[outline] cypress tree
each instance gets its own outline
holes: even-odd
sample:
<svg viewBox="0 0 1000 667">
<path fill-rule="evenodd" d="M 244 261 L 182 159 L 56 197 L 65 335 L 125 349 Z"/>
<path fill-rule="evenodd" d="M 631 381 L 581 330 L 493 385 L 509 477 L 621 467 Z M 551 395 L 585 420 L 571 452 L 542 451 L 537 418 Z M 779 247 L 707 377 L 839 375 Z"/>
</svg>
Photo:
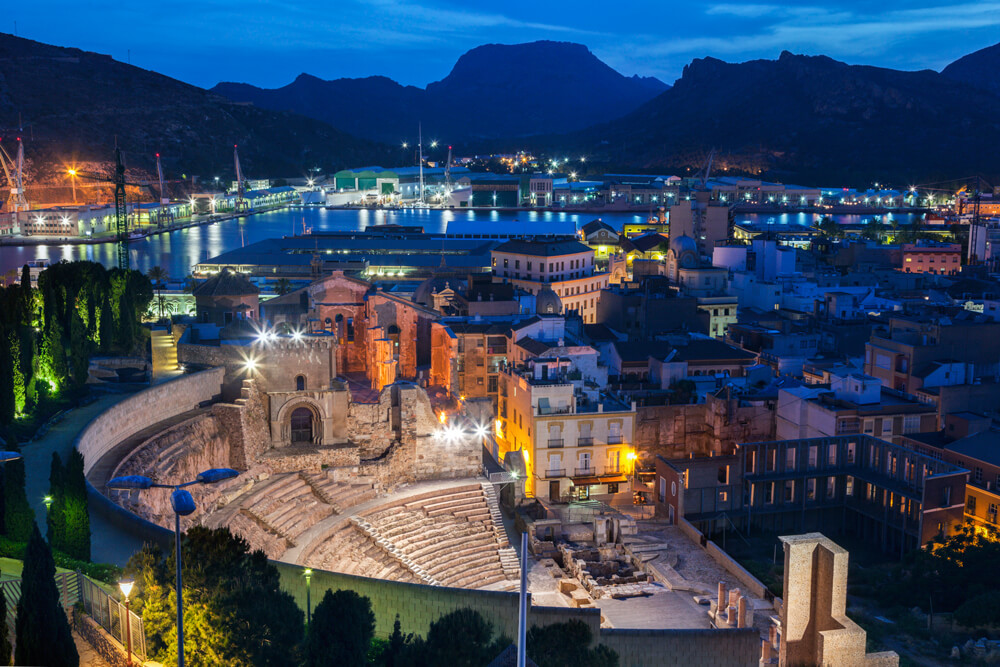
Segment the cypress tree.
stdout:
<svg viewBox="0 0 1000 667">
<path fill-rule="evenodd" d="M 4 523 L 5 533 L 13 542 L 27 542 L 36 526 L 34 512 L 27 499 L 25 489 L 25 473 L 24 460 L 20 459 L 3 464 L 4 480 L 3 488 L 4 500 Z M 19 451 L 16 445 L 10 443 L 6 446 L 8 451 Z"/>
<path fill-rule="evenodd" d="M 39 375 L 41 380 L 50 382 L 55 386 L 50 389 L 57 391 L 66 381 L 68 374 L 65 351 L 62 340 L 63 330 L 57 319 L 53 318 L 46 328 L 39 355 Z"/>
<path fill-rule="evenodd" d="M 375 618 L 369 598 L 362 596 L 351 590 L 341 589 L 335 593 L 328 589 L 320 603 L 316 606 L 307 633 L 305 647 L 306 667 L 365 667 L 368 663 L 367 656 L 375 628 Z"/>
<path fill-rule="evenodd" d="M 64 469 L 58 453 L 53 452 L 50 468 L 50 485 L 49 496 L 52 501 L 48 511 L 47 520 L 47 538 L 50 545 L 56 549 L 65 550 L 63 545 L 65 541 L 64 496 Z"/>
<path fill-rule="evenodd" d="M 70 454 L 64 469 L 63 480 L 63 493 L 64 503 L 62 520 L 63 526 L 64 545 L 60 547 L 65 553 L 78 560 L 90 561 L 91 541 L 87 491 L 84 469 L 84 460 L 82 454 L 74 448 Z"/>
<path fill-rule="evenodd" d="M 22 267 L 21 279 L 19 289 L 21 296 L 22 319 L 20 323 L 25 326 L 30 327 L 32 324 L 34 296 L 30 278 L 30 269 L 27 264 Z"/>
<path fill-rule="evenodd" d="M 33 526 L 25 554 L 21 596 L 17 604 L 15 624 L 16 636 L 15 664 L 79 667 L 79 658 L 66 615 L 60 604 L 60 597 L 55 581 L 55 567 L 50 548 L 42 538 L 37 526 Z"/>
<path fill-rule="evenodd" d="M 14 421 L 16 406 L 14 371 L 15 362 L 11 354 L 11 347 L 7 344 L 8 334 L 6 328 L 0 326 L 0 424 L 9 424 Z M 0 288 L 0 298 L 4 297 Z"/>
<path fill-rule="evenodd" d="M 8 613 L 4 590 L 0 586 L 0 664 L 5 665 L 10 665 L 12 658 L 12 647 L 8 633 L 7 615 Z"/>
<path fill-rule="evenodd" d="M 26 406 L 26 393 L 25 380 L 22 367 L 21 343 L 19 338 L 13 330 L 9 332 L 8 341 L 12 363 L 11 377 L 12 379 L 15 413 L 23 413 Z"/>
</svg>

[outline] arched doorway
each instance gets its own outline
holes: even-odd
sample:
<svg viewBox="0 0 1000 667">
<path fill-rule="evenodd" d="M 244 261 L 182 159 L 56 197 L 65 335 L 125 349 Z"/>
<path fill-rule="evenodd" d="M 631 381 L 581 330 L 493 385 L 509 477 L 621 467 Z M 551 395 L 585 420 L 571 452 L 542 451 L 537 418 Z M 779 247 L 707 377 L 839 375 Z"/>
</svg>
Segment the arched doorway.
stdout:
<svg viewBox="0 0 1000 667">
<path fill-rule="evenodd" d="M 311 443 L 313 438 L 313 413 L 309 408 L 301 407 L 296 409 L 291 413 L 290 422 L 291 441 L 293 444 L 298 443 Z"/>
</svg>

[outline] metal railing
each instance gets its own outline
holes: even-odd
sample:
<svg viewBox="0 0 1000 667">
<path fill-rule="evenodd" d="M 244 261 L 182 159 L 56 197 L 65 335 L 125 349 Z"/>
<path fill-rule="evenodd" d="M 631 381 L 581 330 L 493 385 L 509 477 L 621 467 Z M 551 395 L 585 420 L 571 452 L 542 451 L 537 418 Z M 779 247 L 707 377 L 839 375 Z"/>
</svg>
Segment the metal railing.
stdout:
<svg viewBox="0 0 1000 667">
<path fill-rule="evenodd" d="M 545 470 L 545 478 L 551 478 L 566 477 L 566 469 L 554 469 L 552 470 Z"/>
<path fill-rule="evenodd" d="M 577 446 L 592 446 L 594 443 L 594 437 L 579 437 L 577 440 Z"/>
<path fill-rule="evenodd" d="M 564 439 L 560 438 L 557 439 L 551 438 L 547 440 L 548 444 L 546 445 L 550 448 L 560 448 L 564 446 Z"/>
<path fill-rule="evenodd" d="M 608 435 L 608 444 L 610 445 L 614 444 L 614 445 L 623 443 L 623 437 L 620 435 Z"/>
<path fill-rule="evenodd" d="M 89 578 L 80 575 L 79 593 L 86 613 L 124 647 L 127 641 L 125 621 L 126 607 Z M 128 621 L 131 627 L 131 641 L 133 654 L 143 662 L 147 659 L 146 637 L 142 618 L 134 612 L 128 611 Z"/>
<path fill-rule="evenodd" d="M 596 468 L 592 467 L 588 467 L 586 468 L 574 468 L 575 476 L 592 476 L 596 475 Z"/>
</svg>

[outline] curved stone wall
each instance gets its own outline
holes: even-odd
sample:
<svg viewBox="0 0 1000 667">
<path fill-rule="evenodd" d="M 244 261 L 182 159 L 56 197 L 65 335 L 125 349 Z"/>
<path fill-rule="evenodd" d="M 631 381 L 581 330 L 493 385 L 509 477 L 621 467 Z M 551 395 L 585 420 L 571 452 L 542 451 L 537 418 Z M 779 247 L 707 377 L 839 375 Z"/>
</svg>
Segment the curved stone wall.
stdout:
<svg viewBox="0 0 1000 667">
<path fill-rule="evenodd" d="M 213 368 L 156 385 L 131 396 L 113 406 L 93 419 L 78 436 L 75 446 L 84 455 L 85 473 L 89 474 L 98 461 L 116 446 L 133 435 L 156 424 L 198 407 L 202 403 L 220 395 L 225 369 Z"/>
<path fill-rule="evenodd" d="M 74 445 L 83 455 L 91 509 L 99 512 L 102 518 L 135 538 L 168 546 L 172 540 L 172 532 L 148 521 L 115 504 L 91 484 L 90 475 L 102 458 L 125 440 L 157 424 L 196 408 L 202 403 L 216 398 L 220 393 L 225 371 L 221 368 L 213 368 L 156 385 L 126 398 L 95 417 L 78 435 Z"/>
</svg>

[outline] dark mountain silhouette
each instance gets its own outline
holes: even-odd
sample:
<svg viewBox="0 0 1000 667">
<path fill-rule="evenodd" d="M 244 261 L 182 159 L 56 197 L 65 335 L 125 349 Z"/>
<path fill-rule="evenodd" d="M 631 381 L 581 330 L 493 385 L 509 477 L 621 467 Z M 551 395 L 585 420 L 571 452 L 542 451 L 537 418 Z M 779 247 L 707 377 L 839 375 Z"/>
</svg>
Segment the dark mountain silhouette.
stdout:
<svg viewBox="0 0 1000 667">
<path fill-rule="evenodd" d="M 312 118 L 242 105 L 160 74 L 115 61 L 109 56 L 68 48 L 57 47 L 0 33 L 0 134 L 6 146 L 17 134 L 23 137 L 31 178 L 38 180 L 57 176 L 70 161 L 105 161 L 112 158 L 116 140 L 123 149 L 130 167 L 151 167 L 156 152 L 161 153 L 169 178 L 179 178 L 183 172 L 231 177 L 233 144 L 239 144 L 242 167 L 249 177 L 300 176 L 311 166 L 329 170 L 357 164 L 391 160 L 392 151 L 371 141 L 357 139 Z"/>
<path fill-rule="evenodd" d="M 1000 96 L 1000 43 L 967 55 L 953 62 L 942 70 L 942 74 L 949 78 L 995 94 Z"/>
<path fill-rule="evenodd" d="M 402 85 L 383 77 L 324 81 L 304 73 L 292 83 L 279 89 L 262 89 L 248 84 L 220 83 L 211 90 L 237 102 L 250 102 L 261 108 L 292 111 L 313 117 L 356 135 L 394 143 L 415 133 L 417 121 L 422 121 L 426 137 L 435 136 L 451 142 L 577 130 L 627 114 L 668 87 L 655 78 L 625 77 L 598 59 L 584 45 L 546 41 L 514 45 L 486 45 L 474 48 L 459 58 L 449 75 L 423 89 Z"/>
<path fill-rule="evenodd" d="M 673 87 L 625 117 L 561 140 L 552 138 L 550 145 L 589 151 L 598 160 L 649 168 L 699 169 L 711 148 L 717 148 L 716 168 L 796 178 L 812 183 L 863 182 L 867 179 L 908 179 L 944 174 L 954 176 L 997 171 L 996 156 L 1000 150 L 1000 99 L 931 71 L 906 72 L 865 66 L 852 66 L 824 57 L 807 57 L 783 52 L 777 60 L 756 60 L 735 65 L 711 58 L 693 60 Z"/>
</svg>

